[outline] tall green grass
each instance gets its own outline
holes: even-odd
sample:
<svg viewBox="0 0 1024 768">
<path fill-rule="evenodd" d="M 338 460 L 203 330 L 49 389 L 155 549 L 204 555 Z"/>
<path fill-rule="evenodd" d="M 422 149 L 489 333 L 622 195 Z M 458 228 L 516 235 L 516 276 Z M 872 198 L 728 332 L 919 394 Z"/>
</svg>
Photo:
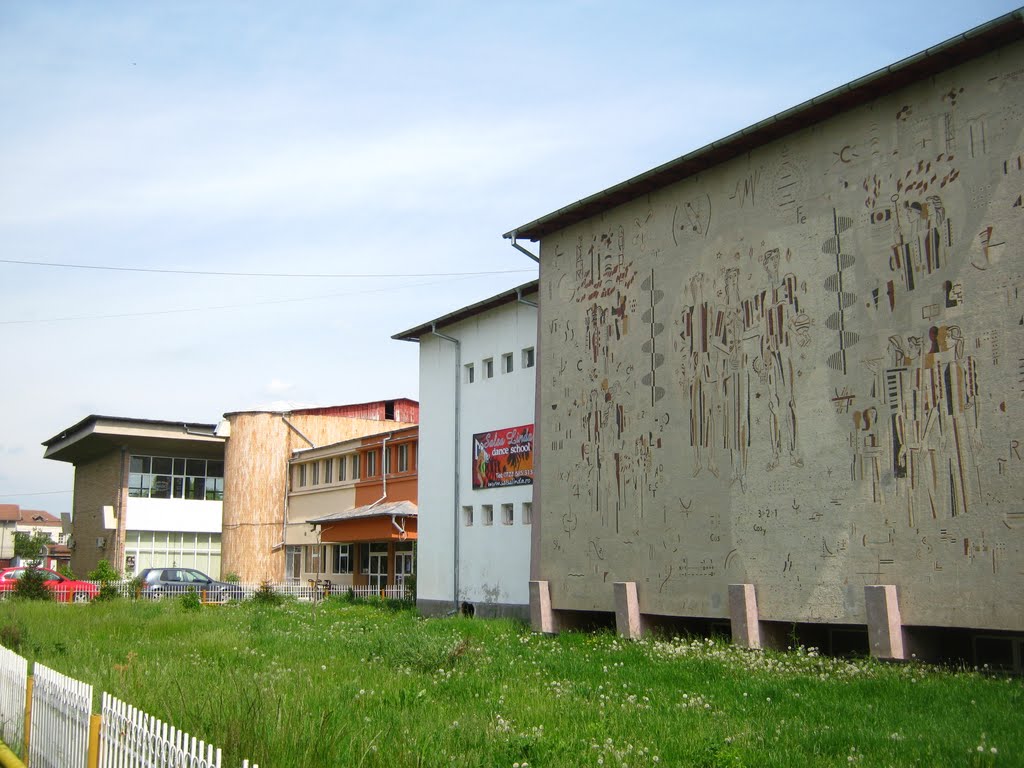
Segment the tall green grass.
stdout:
<svg viewBox="0 0 1024 768">
<path fill-rule="evenodd" d="M 981 672 L 822 658 L 805 650 L 785 654 L 748 652 L 718 641 L 663 639 L 625 642 L 608 633 L 541 636 L 514 622 L 466 619 L 422 620 L 413 613 L 333 600 L 320 605 L 290 603 L 282 606 L 232 605 L 189 612 L 176 602 L 55 605 L 12 602 L 0 603 L 0 638 L 24 655 L 106 691 L 224 749 L 225 765 L 238 765 L 244 756 L 267 768 L 341 766 L 849 766 L 1024 765 L 1024 685 L 1020 679 L 989 676 Z"/>
</svg>

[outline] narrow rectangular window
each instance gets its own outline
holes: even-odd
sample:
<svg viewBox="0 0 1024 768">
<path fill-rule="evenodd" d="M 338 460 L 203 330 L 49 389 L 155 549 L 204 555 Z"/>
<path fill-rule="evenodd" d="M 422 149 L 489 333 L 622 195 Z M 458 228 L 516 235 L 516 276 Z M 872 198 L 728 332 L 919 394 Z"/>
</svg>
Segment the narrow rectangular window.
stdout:
<svg viewBox="0 0 1024 768">
<path fill-rule="evenodd" d="M 493 378 L 494 374 L 494 367 L 493 358 L 489 358 L 482 361 L 483 365 L 484 377 L 487 379 Z"/>
<path fill-rule="evenodd" d="M 465 382 L 469 384 L 473 383 L 475 379 L 475 374 L 474 365 L 472 363 L 464 365 L 465 371 Z"/>
<path fill-rule="evenodd" d="M 361 455 L 357 453 L 352 456 L 352 480 L 359 480 L 361 476 L 360 456 Z"/>
<path fill-rule="evenodd" d="M 501 504 L 502 520 L 502 524 L 508 526 L 513 525 L 514 519 L 513 504 L 509 503 Z"/>
<path fill-rule="evenodd" d="M 305 464 L 298 464 L 298 487 L 305 487 L 307 484 L 307 469 Z"/>
<path fill-rule="evenodd" d="M 366 477 L 374 477 L 377 473 L 377 451 L 369 451 L 365 454 L 366 460 Z"/>
<path fill-rule="evenodd" d="M 311 485 L 315 485 L 319 484 L 319 462 L 313 462 L 309 465 L 310 469 L 310 481 Z"/>
<path fill-rule="evenodd" d="M 333 573 L 338 574 L 348 574 L 352 573 L 351 548 L 351 544 L 338 544 L 334 549 Z"/>
<path fill-rule="evenodd" d="M 469 527 L 473 526 L 474 522 L 474 510 L 473 506 L 463 506 L 462 509 L 463 517 L 463 521 L 465 526 Z"/>
<path fill-rule="evenodd" d="M 522 513 L 521 517 L 523 525 L 532 525 L 532 502 L 524 502 L 522 505 Z"/>
<path fill-rule="evenodd" d="M 384 459 L 384 470 L 385 474 L 390 474 L 392 471 L 392 455 L 393 449 L 386 447 L 383 449 Z"/>
<path fill-rule="evenodd" d="M 347 471 L 349 460 L 347 456 L 341 456 L 338 461 L 338 481 L 345 481 L 347 478 Z"/>
<path fill-rule="evenodd" d="M 502 373 L 509 373 L 513 372 L 513 358 L 512 353 L 507 353 L 502 355 Z"/>
<path fill-rule="evenodd" d="M 403 444 L 398 446 L 398 472 L 407 472 L 409 469 L 409 444 Z"/>
<path fill-rule="evenodd" d="M 333 483 L 334 458 L 330 458 L 324 461 L 324 484 Z"/>
<path fill-rule="evenodd" d="M 482 505 L 482 524 L 485 526 L 489 526 L 493 525 L 494 518 L 493 509 L 493 505 Z"/>
<path fill-rule="evenodd" d="M 535 359 L 534 348 L 531 347 L 522 349 L 522 368 L 528 368 L 533 367 L 535 363 Z"/>
</svg>

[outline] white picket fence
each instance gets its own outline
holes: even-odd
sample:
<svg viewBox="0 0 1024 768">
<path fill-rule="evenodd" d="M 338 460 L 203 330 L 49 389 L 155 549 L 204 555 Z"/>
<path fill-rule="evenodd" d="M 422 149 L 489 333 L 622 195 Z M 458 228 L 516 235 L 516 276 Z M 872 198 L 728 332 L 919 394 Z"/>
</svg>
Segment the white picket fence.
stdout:
<svg viewBox="0 0 1024 768">
<path fill-rule="evenodd" d="M 221 768 L 221 750 L 175 728 L 108 694 L 103 692 L 99 764 L 103 768 Z"/>
<path fill-rule="evenodd" d="M 93 687 L 63 675 L 37 662 L 34 666 L 30 722 L 29 755 L 28 764 L 34 768 L 86 768 L 88 763 L 88 747 Z"/>
<path fill-rule="evenodd" d="M 302 601 L 320 600 L 330 595 L 343 596 L 351 589 L 356 598 L 371 598 L 380 597 L 396 600 L 406 599 L 407 593 L 405 585 L 394 585 L 381 588 L 366 586 L 350 587 L 346 585 L 330 584 L 322 581 L 317 584 L 311 584 L 307 582 L 285 583 L 274 583 L 270 585 L 276 593 Z M 242 599 L 250 599 L 262 586 L 258 583 L 238 583 L 231 586 L 236 587 Z M 122 597 L 135 597 L 133 583 L 129 581 L 109 582 Z M 100 586 L 100 582 L 90 582 Z M 141 596 L 145 598 L 145 592 Z"/>
<path fill-rule="evenodd" d="M 94 728 L 94 764 L 106 768 L 221 768 L 221 750 L 173 727 L 103 692 L 101 715 L 92 715 L 93 688 L 36 662 L 33 669 L 29 731 L 23 733 L 28 689 L 27 660 L 0 645 L 0 740 L 19 755 L 25 754 L 24 745 L 28 741 L 26 764 L 32 768 L 86 768 L 90 763 L 90 730 Z M 259 768 L 245 759 L 241 768 Z"/>
<path fill-rule="evenodd" d="M 24 743 L 24 727 L 28 677 L 26 660 L 5 647 L 0 646 L 0 740 L 15 750 L 20 752 Z"/>
</svg>

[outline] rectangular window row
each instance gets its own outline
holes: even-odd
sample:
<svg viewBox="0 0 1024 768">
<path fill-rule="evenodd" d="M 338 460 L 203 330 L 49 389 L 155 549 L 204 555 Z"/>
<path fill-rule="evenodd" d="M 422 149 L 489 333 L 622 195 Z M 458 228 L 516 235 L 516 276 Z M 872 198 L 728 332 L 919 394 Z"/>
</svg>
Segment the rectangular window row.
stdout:
<svg viewBox="0 0 1024 768">
<path fill-rule="evenodd" d="M 132 455 L 129 464 L 129 496 L 139 498 L 149 498 L 205 500 L 223 501 L 224 483 L 224 462 L 220 460 Z"/>
<path fill-rule="evenodd" d="M 302 462 L 295 465 L 293 480 L 295 488 L 303 488 L 359 480 L 363 477 L 370 478 L 380 475 L 381 470 L 380 463 L 381 449 L 374 448 L 366 451 L 312 461 Z M 384 470 L 387 474 L 406 473 L 415 468 L 415 452 L 414 443 L 407 442 L 396 445 L 388 445 L 384 453 Z"/>
<path fill-rule="evenodd" d="M 500 521 L 502 525 L 511 526 L 515 525 L 515 505 L 511 503 L 504 503 L 499 505 Z M 480 524 L 484 526 L 491 526 L 495 524 L 494 511 L 494 504 L 482 504 L 480 508 Z M 523 502 L 520 506 L 520 521 L 523 526 L 532 525 L 532 502 Z M 475 508 L 471 505 L 462 507 L 463 524 L 468 527 L 475 525 Z"/>
<path fill-rule="evenodd" d="M 290 577 L 296 578 L 299 574 L 297 561 L 290 558 L 298 557 L 302 562 L 303 566 L 302 570 L 309 574 L 338 575 L 348 575 L 357 571 L 363 575 L 368 575 L 372 572 L 387 572 L 387 563 L 388 543 L 373 543 L 316 545 L 300 547 L 296 546 L 288 546 L 289 563 L 288 568 Z M 411 575 L 414 569 L 412 558 L 413 542 L 397 542 L 392 546 L 396 556 L 396 571 L 400 570 L 405 575 Z"/>
<path fill-rule="evenodd" d="M 533 347 L 521 349 L 520 367 L 524 369 L 535 367 L 535 352 Z M 500 362 L 500 369 L 503 374 L 513 373 L 515 369 L 514 353 L 509 352 L 501 355 Z M 484 379 L 492 379 L 495 373 L 494 358 L 486 358 L 481 361 L 481 371 Z M 464 379 L 466 383 L 474 383 L 476 379 L 476 363 L 469 363 L 464 365 Z"/>
</svg>

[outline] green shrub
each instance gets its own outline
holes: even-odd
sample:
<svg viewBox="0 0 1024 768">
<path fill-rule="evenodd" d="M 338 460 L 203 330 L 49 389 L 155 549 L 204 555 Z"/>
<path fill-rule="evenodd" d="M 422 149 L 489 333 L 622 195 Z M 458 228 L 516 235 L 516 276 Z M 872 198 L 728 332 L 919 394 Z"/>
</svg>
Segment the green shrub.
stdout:
<svg viewBox="0 0 1024 768">
<path fill-rule="evenodd" d="M 116 586 L 108 582 L 102 582 L 98 593 L 94 599 L 94 601 L 109 601 L 114 600 L 120 597 L 120 592 Z"/>
<path fill-rule="evenodd" d="M 179 597 L 179 602 L 182 608 L 187 611 L 195 611 L 201 609 L 202 603 L 199 594 L 193 586 L 188 591 Z"/>
<path fill-rule="evenodd" d="M 261 582 L 260 587 L 253 593 L 252 601 L 258 604 L 275 606 L 280 605 L 284 602 L 284 597 L 275 591 L 269 579 Z"/>
<path fill-rule="evenodd" d="M 227 574 L 223 577 L 223 581 L 230 583 L 240 583 L 241 580 L 239 574 L 233 571 Z"/>
<path fill-rule="evenodd" d="M 46 580 L 44 574 L 34 565 L 25 570 L 23 574 L 15 583 L 14 596 L 21 599 L 49 601 L 53 599 L 53 593 L 46 586 Z"/>
<path fill-rule="evenodd" d="M 107 560 L 103 559 L 98 562 L 97 567 L 88 573 L 87 579 L 91 581 L 106 582 L 117 581 L 121 579 L 121 573 L 117 569 L 113 568 Z"/>
</svg>

